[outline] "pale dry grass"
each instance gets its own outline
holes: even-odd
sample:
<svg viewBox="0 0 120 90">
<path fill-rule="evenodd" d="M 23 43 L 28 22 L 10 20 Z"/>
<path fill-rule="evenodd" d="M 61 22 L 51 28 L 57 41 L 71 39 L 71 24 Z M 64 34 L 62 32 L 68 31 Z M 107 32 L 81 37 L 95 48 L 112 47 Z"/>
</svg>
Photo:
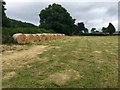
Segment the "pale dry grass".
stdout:
<svg viewBox="0 0 120 90">
<path fill-rule="evenodd" d="M 79 72 L 75 71 L 77 70 L 70 69 L 66 69 L 68 70 L 64 70 L 60 72 L 55 73 L 49 76 L 49 80 L 55 84 L 59 86 L 65 85 L 66 84 L 71 81 L 73 81 L 79 79 L 80 79 L 81 76 L 80 76 Z"/>
<path fill-rule="evenodd" d="M 17 51 L 8 54 L 8 55 L 3 53 L 2 57 L 3 55 L 3 62 L 2 66 L 3 64 L 3 69 L 13 67 L 13 68 L 20 67 L 22 66 L 20 65 L 24 65 L 30 62 L 33 62 L 37 60 L 42 60 L 36 56 L 38 55 L 36 54 L 40 54 L 43 53 L 44 49 L 45 51 L 46 46 L 32 46 L 27 50 L 18 51 L 16 52 Z"/>
<path fill-rule="evenodd" d="M 17 51 L 26 50 L 30 48 L 26 45 L 1 45 L 1 48 L 2 54 L 9 54 L 10 52 L 10 54 L 14 52 L 19 52 Z"/>
<path fill-rule="evenodd" d="M 3 77 L 3 80 L 7 80 L 11 79 L 16 76 L 16 73 L 14 71 L 6 73 Z"/>
<path fill-rule="evenodd" d="M 103 52 L 101 51 L 93 51 L 93 53 L 97 54 L 101 54 Z"/>
<path fill-rule="evenodd" d="M 55 73 L 49 75 L 48 78 L 41 80 L 39 80 L 37 81 L 39 85 L 44 85 L 45 83 L 49 83 L 49 82 L 53 83 L 58 86 L 62 86 L 67 84 L 68 83 L 72 81 L 81 79 L 82 77 L 79 73 L 79 72 L 73 69 L 65 69 L 67 70 L 63 70 L 59 72 L 55 72 Z"/>
</svg>

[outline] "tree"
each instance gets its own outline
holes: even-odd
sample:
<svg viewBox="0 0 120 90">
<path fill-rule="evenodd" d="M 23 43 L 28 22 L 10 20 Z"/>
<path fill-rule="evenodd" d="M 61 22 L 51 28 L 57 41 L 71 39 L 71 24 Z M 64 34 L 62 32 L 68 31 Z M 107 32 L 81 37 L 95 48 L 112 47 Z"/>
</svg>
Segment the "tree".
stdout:
<svg viewBox="0 0 120 90">
<path fill-rule="evenodd" d="M 102 32 L 106 34 L 108 32 L 108 28 L 102 27 Z"/>
<path fill-rule="evenodd" d="M 118 31 L 118 34 L 120 34 L 120 31 Z"/>
<path fill-rule="evenodd" d="M 88 29 L 86 27 L 84 30 L 84 33 L 88 33 Z"/>
<path fill-rule="evenodd" d="M 94 33 L 96 29 L 97 28 L 92 28 L 91 31 L 91 33 Z"/>
<path fill-rule="evenodd" d="M 13 27 L 11 28 L 24 27 L 36 27 L 36 26 L 30 23 L 23 22 L 12 19 L 11 19 L 7 17 L 5 12 L 6 8 L 5 7 L 6 3 L 4 1 L 0 1 L 0 4 L 3 4 L 1 5 L 2 7 L 2 11 L 1 9 L 2 13 L 2 17 L 1 22 L 2 20 L 2 26 L 5 27 L 10 28 Z"/>
<path fill-rule="evenodd" d="M 103 27 L 102 30 L 102 32 L 106 34 L 106 33 L 113 34 L 116 30 L 114 26 L 113 27 L 112 23 L 109 23 L 108 27 L 107 28 Z"/>
<path fill-rule="evenodd" d="M 77 24 L 78 28 L 77 32 L 79 33 L 83 33 L 84 29 L 85 31 L 85 26 L 83 22 L 81 22 Z"/>
<path fill-rule="evenodd" d="M 75 31 L 73 31 L 75 20 L 76 19 L 72 19 L 72 18 L 65 8 L 64 9 L 61 5 L 57 4 L 53 3 L 55 4 L 50 5 L 46 8 L 41 11 L 39 15 L 40 17 L 40 27 L 47 29 L 51 29 L 58 33 L 63 33 L 69 35 L 73 33 Z"/>
<path fill-rule="evenodd" d="M 109 34 L 113 34 L 116 30 L 114 26 L 113 27 L 112 23 L 109 23 L 108 28 L 107 26 L 108 32 Z"/>
<path fill-rule="evenodd" d="M 2 5 L 2 25 L 3 27 L 7 27 L 8 23 L 8 21 L 5 11 L 6 10 L 5 5 L 6 5 L 5 1 L 0 1 Z"/>
</svg>

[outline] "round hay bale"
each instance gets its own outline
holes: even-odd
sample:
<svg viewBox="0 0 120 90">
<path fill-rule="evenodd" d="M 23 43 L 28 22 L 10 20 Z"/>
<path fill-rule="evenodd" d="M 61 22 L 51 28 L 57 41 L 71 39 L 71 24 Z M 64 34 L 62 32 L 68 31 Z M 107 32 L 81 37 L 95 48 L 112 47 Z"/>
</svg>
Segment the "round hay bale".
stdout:
<svg viewBox="0 0 120 90">
<path fill-rule="evenodd" d="M 49 38 L 49 40 L 52 40 L 52 35 L 50 34 L 48 34 Z"/>
<path fill-rule="evenodd" d="M 61 39 L 61 34 L 59 34 L 59 38 Z"/>
<path fill-rule="evenodd" d="M 52 40 L 52 34 L 48 34 L 48 38 L 47 36 L 48 40 Z"/>
<path fill-rule="evenodd" d="M 51 34 L 50 37 L 52 41 L 54 38 L 54 34 Z"/>
<path fill-rule="evenodd" d="M 64 36 L 64 34 L 61 34 L 61 38 L 65 37 Z"/>
<path fill-rule="evenodd" d="M 56 34 L 54 34 L 54 39 L 57 39 L 58 37 L 58 35 Z"/>
<path fill-rule="evenodd" d="M 59 37 L 58 33 L 57 35 L 56 33 L 56 39 L 60 38 Z"/>
<path fill-rule="evenodd" d="M 43 34 L 43 36 L 46 42 L 47 41 L 49 40 L 49 35 L 47 34 Z"/>
<path fill-rule="evenodd" d="M 26 37 L 26 42 L 29 43 L 33 43 L 35 39 L 33 35 L 31 34 L 24 34 Z"/>
<path fill-rule="evenodd" d="M 58 38 L 60 39 L 61 38 L 61 34 L 58 34 Z"/>
<path fill-rule="evenodd" d="M 55 38 L 55 34 L 52 35 L 53 41 Z"/>
<path fill-rule="evenodd" d="M 62 34 L 62 38 L 66 37 L 65 36 L 65 34 Z"/>
<path fill-rule="evenodd" d="M 39 37 L 39 42 L 43 41 L 42 40 L 42 34 L 37 34 Z"/>
<path fill-rule="evenodd" d="M 59 39 L 59 34 L 57 34 L 57 39 Z"/>
<path fill-rule="evenodd" d="M 21 44 L 27 43 L 26 42 L 26 36 L 25 35 L 21 33 L 16 33 L 18 34 L 15 34 L 12 36 L 15 42 Z"/>
<path fill-rule="evenodd" d="M 55 34 L 53 34 L 53 39 L 55 39 Z"/>
<path fill-rule="evenodd" d="M 38 33 L 39 37 L 40 40 L 38 41 L 43 42 L 46 40 L 45 34 L 39 34 Z"/>
<path fill-rule="evenodd" d="M 35 34 L 31 34 L 34 36 L 34 42 L 38 43 L 40 38 L 39 39 L 39 35 Z"/>
</svg>

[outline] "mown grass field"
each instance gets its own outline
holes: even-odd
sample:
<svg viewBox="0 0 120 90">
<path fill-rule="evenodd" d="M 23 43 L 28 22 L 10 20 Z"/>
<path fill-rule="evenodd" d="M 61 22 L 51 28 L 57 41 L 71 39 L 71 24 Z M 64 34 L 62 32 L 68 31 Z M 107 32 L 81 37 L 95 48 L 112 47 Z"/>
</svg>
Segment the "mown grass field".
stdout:
<svg viewBox="0 0 120 90">
<path fill-rule="evenodd" d="M 3 88 L 53 88 L 53 87 L 57 88 L 61 87 L 68 88 L 74 87 L 75 88 L 104 88 L 108 87 L 112 88 L 117 87 L 118 79 L 118 37 L 116 36 L 85 36 L 78 37 L 72 36 L 74 37 L 67 37 L 63 39 L 55 40 L 38 44 L 16 45 L 3 45 L 3 66 L 2 64 L 3 70 L 3 78 L 2 76 L 3 82 Z"/>
</svg>

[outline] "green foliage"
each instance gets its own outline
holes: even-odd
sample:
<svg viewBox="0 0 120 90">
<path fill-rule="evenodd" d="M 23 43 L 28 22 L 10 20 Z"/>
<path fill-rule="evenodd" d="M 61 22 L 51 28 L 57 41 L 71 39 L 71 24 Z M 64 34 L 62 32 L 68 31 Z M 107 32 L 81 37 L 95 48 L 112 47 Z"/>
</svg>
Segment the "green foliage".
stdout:
<svg viewBox="0 0 120 90">
<path fill-rule="evenodd" d="M 55 4 L 50 5 L 46 8 L 41 11 L 39 15 L 40 17 L 40 23 L 41 25 L 39 26 L 47 29 L 51 29 L 58 33 L 63 33 L 69 35 L 70 35 L 74 32 L 73 31 L 75 20 L 73 19 L 72 18 L 65 8 L 64 9 L 61 5 L 57 4 L 53 3 Z"/>
<path fill-rule="evenodd" d="M 94 33 L 96 29 L 97 28 L 92 28 L 91 31 L 91 33 Z"/>
<path fill-rule="evenodd" d="M 2 5 L 2 9 L 3 7 L 2 12 L 2 17 L 3 15 L 2 22 L 3 29 L 2 32 L 2 43 L 12 43 L 13 41 L 12 36 L 14 35 L 12 34 L 19 33 L 23 33 L 24 35 L 24 33 L 28 34 L 43 33 L 54 33 L 54 31 L 49 29 L 50 30 L 42 29 L 44 28 L 39 28 L 36 26 L 30 23 L 26 23 L 26 22 L 19 21 L 12 19 L 8 18 L 5 13 L 5 9 L 6 10 L 4 5 L 6 4 L 3 0 Z"/>
<path fill-rule="evenodd" d="M 106 34 L 108 31 L 108 29 L 104 27 L 102 28 L 102 32 Z"/>
<path fill-rule="evenodd" d="M 7 24 L 6 22 L 7 26 L 5 27 L 13 28 L 24 27 L 22 28 L 27 27 L 38 27 L 34 25 L 33 24 L 20 21 L 15 20 L 13 19 L 7 18 Z"/>
<path fill-rule="evenodd" d="M 3 27 L 12 28 L 25 27 L 38 27 L 34 25 L 33 24 L 19 21 L 12 19 L 11 19 L 7 17 L 5 12 L 6 8 L 5 7 L 6 3 L 4 1 L 0 2 L 2 3 L 2 25 Z"/>
<path fill-rule="evenodd" d="M 111 34 L 112 34 L 116 31 L 114 25 L 113 27 L 112 23 L 109 23 L 108 28 L 107 26 L 108 30 L 108 33 Z"/>
<path fill-rule="evenodd" d="M 2 26 L 5 27 L 6 26 L 8 21 L 7 22 L 7 17 L 5 12 L 6 8 L 5 7 L 6 3 L 4 1 L 0 1 L 0 2 L 2 5 Z"/>
<path fill-rule="evenodd" d="M 81 23 L 78 23 L 78 28 L 77 32 L 79 33 L 83 33 L 84 29 L 85 31 L 85 26 L 83 22 L 79 22 Z"/>
<path fill-rule="evenodd" d="M 116 30 L 112 23 L 109 23 L 108 27 L 107 28 L 103 27 L 102 30 L 102 32 L 106 34 L 107 33 L 111 34 L 115 33 Z"/>
<path fill-rule="evenodd" d="M 3 28 L 2 33 L 2 43 L 12 43 L 13 41 L 12 37 L 13 35 L 13 34 L 17 33 L 30 34 L 43 33 L 54 33 L 54 31 L 52 30 L 48 30 L 40 28 Z"/>
<path fill-rule="evenodd" d="M 84 33 L 89 33 L 87 28 L 85 28 L 84 31 Z"/>
</svg>

